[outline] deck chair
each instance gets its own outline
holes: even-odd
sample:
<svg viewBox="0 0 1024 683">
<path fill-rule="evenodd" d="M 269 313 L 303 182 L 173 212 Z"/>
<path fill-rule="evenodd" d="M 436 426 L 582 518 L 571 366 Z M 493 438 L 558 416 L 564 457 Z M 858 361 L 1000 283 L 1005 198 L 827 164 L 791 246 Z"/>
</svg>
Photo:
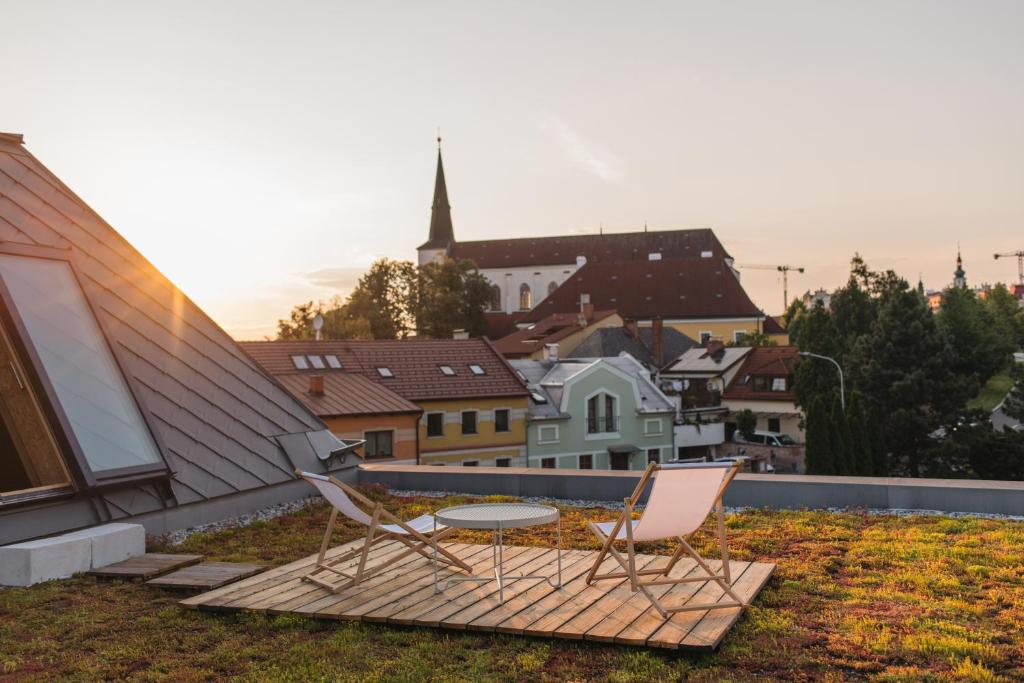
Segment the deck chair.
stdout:
<svg viewBox="0 0 1024 683">
<path fill-rule="evenodd" d="M 642 591 L 664 619 L 677 612 L 746 606 L 732 588 L 721 497 L 738 470 L 739 463 L 664 464 L 651 463 L 645 471 L 632 495 L 625 499 L 623 513 L 616 521 L 600 523 L 589 522 L 588 526 L 602 542 L 602 548 L 586 578 L 587 585 L 598 580 L 628 578 L 633 592 Z M 679 607 L 667 607 L 650 591 L 650 586 L 709 580 L 717 583 L 731 600 L 719 602 L 695 604 L 688 603 Z M 714 506 L 717 513 L 717 533 L 721 545 L 722 573 L 715 573 L 708 564 L 689 544 L 689 540 L 702 525 Z M 676 538 L 680 543 L 664 567 L 636 570 L 634 543 L 661 540 Z M 700 570 L 696 576 L 669 578 L 669 573 L 684 554 L 689 555 Z M 648 503 L 639 520 L 632 520 L 632 511 L 652 476 L 654 481 Z M 599 567 L 609 554 L 622 566 L 623 572 L 597 574 Z M 625 556 L 615 548 L 615 542 L 624 541 L 626 545 Z"/>
<path fill-rule="evenodd" d="M 400 520 L 385 509 L 381 503 L 372 501 L 351 487 L 333 477 L 296 470 L 296 475 L 313 485 L 333 507 L 314 568 L 301 578 L 336 593 L 357 584 L 363 580 L 386 569 L 412 553 L 417 553 L 430 560 L 439 562 L 471 572 L 471 567 L 444 548 L 438 542 L 456 530 L 436 523 L 432 515 L 423 515 L 407 522 Z M 352 520 L 368 527 L 367 538 L 361 546 L 334 558 L 325 559 L 339 512 Z M 405 550 L 370 568 L 367 563 L 371 548 L 386 540 L 395 540 L 407 546 Z M 341 570 L 336 566 L 356 557 L 360 558 L 354 575 Z M 363 511 L 353 500 L 371 509 L 370 515 Z M 382 524 L 382 519 L 393 523 Z"/>
</svg>

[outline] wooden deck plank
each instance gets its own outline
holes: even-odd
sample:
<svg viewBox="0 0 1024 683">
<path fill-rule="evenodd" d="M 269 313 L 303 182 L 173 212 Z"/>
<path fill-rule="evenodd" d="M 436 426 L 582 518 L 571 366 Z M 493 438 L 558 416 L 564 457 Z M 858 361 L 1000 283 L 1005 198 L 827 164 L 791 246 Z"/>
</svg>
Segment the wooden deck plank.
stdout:
<svg viewBox="0 0 1024 683">
<path fill-rule="evenodd" d="M 147 554 L 131 558 L 103 567 L 89 571 L 87 574 L 99 578 L 113 578 L 143 580 L 147 580 L 202 561 L 203 555 L 148 553 Z"/>
<path fill-rule="evenodd" d="M 210 590 L 257 574 L 265 570 L 265 566 L 253 564 L 225 562 L 206 562 L 199 564 L 193 565 L 147 581 L 146 585 L 164 588 L 197 590 Z"/>
<path fill-rule="evenodd" d="M 599 602 L 589 610 L 593 616 L 585 621 L 591 625 L 583 634 L 584 639 L 602 642 L 614 642 L 616 636 L 630 625 L 651 606 L 650 600 L 641 592 L 631 593 L 629 597 L 611 609 Z M 698 565 L 691 559 L 685 558 L 678 562 L 669 575 L 673 578 L 682 578 L 692 574 Z M 672 585 L 656 585 L 649 588 L 653 595 L 659 599 L 672 588 Z M 583 614 L 577 618 L 586 618 Z M 592 613 L 602 610 L 596 614 Z"/>
<path fill-rule="evenodd" d="M 676 649 L 685 636 L 696 626 L 699 621 L 707 615 L 708 611 L 691 611 L 687 612 L 676 613 L 651 635 L 647 642 L 648 646 Z M 706 602 L 716 603 L 724 593 L 721 587 L 714 581 L 707 581 L 697 593 L 688 598 L 685 602 L 689 604 L 698 604 Z M 682 585 L 674 587 L 664 598 L 663 603 L 668 607 L 678 605 L 684 602 L 676 597 L 677 592 L 682 592 Z M 752 563 L 742 562 L 732 564 L 734 581 L 739 580 Z M 721 561 L 717 561 L 713 564 L 709 563 L 716 572 L 721 568 Z"/>
<path fill-rule="evenodd" d="M 542 636 L 592 640 L 653 647 L 711 650 L 719 645 L 743 612 L 738 608 L 678 613 L 666 622 L 641 593 L 633 593 L 626 579 L 610 579 L 587 586 L 584 578 L 597 554 L 593 551 L 571 550 L 563 551 L 563 586 L 557 589 L 542 579 L 514 580 L 516 573 L 557 575 L 556 550 L 549 548 L 506 546 L 505 567 L 510 579 L 505 586 L 505 604 L 498 603 L 496 581 L 459 582 L 439 594 L 434 592 L 434 565 L 418 554 L 406 556 L 382 572 L 336 594 L 300 579 L 315 563 L 314 555 L 180 602 L 192 608 L 275 612 L 324 618 L 517 633 Z M 668 605 L 677 606 L 687 601 L 719 601 L 724 593 L 714 582 L 694 582 L 651 588 Z M 769 580 L 775 565 L 733 561 L 732 568 L 736 590 L 746 601 L 752 600 Z M 493 567 L 490 545 L 447 543 L 442 545 L 469 564 L 477 576 L 488 577 Z M 672 576 L 697 575 L 694 563 L 686 558 L 673 570 Z M 380 545 L 371 556 L 371 564 L 405 548 Z M 638 569 L 666 562 L 666 556 L 638 555 Z M 466 576 L 462 571 L 440 568 L 439 579 Z M 602 564 L 602 572 L 619 568 L 613 559 Z M 335 557 L 361 541 L 331 550 Z M 196 567 L 198 574 L 210 572 Z"/>
<path fill-rule="evenodd" d="M 393 608 L 388 609 L 386 614 L 374 614 L 378 619 L 399 624 L 414 624 L 419 616 L 451 601 L 458 599 L 482 585 L 489 585 L 482 582 L 459 582 L 448 587 L 440 593 L 436 593 L 432 583 L 409 595 Z M 541 550 L 522 547 L 514 547 L 505 549 L 505 561 L 507 570 L 514 570 L 535 553 L 527 554 L 530 550 Z M 493 564 L 490 554 L 480 557 L 478 562 L 473 565 L 473 575 L 487 577 L 493 570 Z"/>
<path fill-rule="evenodd" d="M 261 574 L 200 595 L 181 600 L 179 604 L 188 608 L 197 608 L 214 609 L 223 604 L 222 600 L 229 595 L 236 595 L 257 585 L 275 581 L 281 577 L 311 566 L 315 563 L 317 555 L 312 555 L 288 564 L 277 567 Z M 327 553 L 327 558 L 339 556 L 357 545 L 363 539 L 358 539 L 332 549 Z"/>
<path fill-rule="evenodd" d="M 593 583 L 587 587 L 584 576 L 584 588 L 570 597 L 566 601 L 552 609 L 524 629 L 523 634 L 537 636 L 558 636 L 557 631 L 559 627 L 579 613 L 609 593 L 616 590 L 623 584 L 629 584 L 627 579 L 610 579 Z M 652 563 L 661 559 L 654 556 L 636 556 L 635 565 L 637 570 L 642 570 Z"/>
<path fill-rule="evenodd" d="M 496 625 L 549 594 L 557 589 L 546 581 L 538 581 L 524 591 L 507 598 L 503 605 L 493 598 L 479 602 L 452 617 L 466 623 L 467 630 L 493 631 Z M 591 553 L 580 551 L 563 551 L 562 584 L 566 584 L 589 571 L 593 558 Z M 553 567 L 550 572 L 551 577 L 557 579 L 557 568 Z"/>
<path fill-rule="evenodd" d="M 481 601 L 494 597 L 496 603 L 499 590 L 496 580 L 477 583 L 470 582 L 464 583 L 470 589 L 458 597 L 446 595 L 449 591 L 439 594 L 437 598 L 447 598 L 438 606 L 421 613 L 413 619 L 411 623 L 422 626 L 438 626 L 443 625 L 450 628 L 465 628 L 466 621 L 449 619 L 455 614 Z M 543 566 L 554 562 L 555 550 L 547 548 L 530 548 L 511 562 L 506 562 L 505 573 L 511 573 L 532 574 Z M 532 579 L 522 581 L 510 580 L 507 575 L 504 587 L 505 595 L 511 597 L 518 589 L 523 590 L 540 580 Z"/>
<path fill-rule="evenodd" d="M 421 591 L 425 585 L 433 586 L 433 565 L 424 559 L 421 564 L 404 574 L 399 574 L 390 581 L 368 587 L 366 593 L 354 593 L 345 600 L 339 601 L 324 601 L 300 608 L 299 612 L 312 611 L 316 616 L 346 619 L 361 619 L 365 613 L 395 608 L 390 606 L 405 598 L 409 594 Z M 489 562 L 489 548 L 484 546 L 454 544 L 445 547 L 472 567 L 478 562 L 478 558 L 486 556 Z M 438 576 L 442 579 L 449 577 L 463 575 L 463 572 L 447 568 L 438 569 Z"/>
<path fill-rule="evenodd" d="M 738 608 L 718 609 L 708 612 L 679 643 L 680 647 L 701 649 L 716 648 L 741 615 L 743 609 Z M 732 588 L 745 603 L 749 604 L 749 600 L 760 591 L 770 578 L 776 566 L 764 564 L 753 564 L 733 583 Z M 723 600 L 729 600 L 728 595 L 723 595 Z"/>
</svg>

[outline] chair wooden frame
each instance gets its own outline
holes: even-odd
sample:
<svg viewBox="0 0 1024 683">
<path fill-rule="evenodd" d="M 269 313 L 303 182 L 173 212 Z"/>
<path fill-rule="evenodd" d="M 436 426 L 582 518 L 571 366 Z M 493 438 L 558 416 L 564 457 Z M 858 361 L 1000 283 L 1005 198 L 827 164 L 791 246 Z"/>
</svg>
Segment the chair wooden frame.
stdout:
<svg viewBox="0 0 1024 683">
<path fill-rule="evenodd" d="M 296 475 L 312 484 L 312 476 L 338 487 L 349 498 L 371 509 L 367 535 L 363 545 L 334 558 L 326 559 L 335 525 L 340 512 L 337 507 L 333 507 L 320 547 L 318 556 L 313 569 L 300 578 L 335 593 L 359 584 L 363 580 L 392 566 L 412 553 L 417 553 L 432 562 L 437 561 L 471 572 L 473 568 L 439 545 L 440 541 L 457 530 L 452 527 L 438 528 L 436 532 L 426 533 L 418 531 L 405 522 L 386 510 L 381 502 L 374 502 L 343 482 L 331 476 L 313 475 L 296 469 Z M 397 541 L 407 546 L 405 550 L 372 567 L 367 567 L 370 550 L 381 542 L 389 540 Z M 359 560 L 354 574 L 347 573 L 336 566 L 359 556 Z M 393 524 L 401 529 L 401 533 L 382 528 L 382 521 Z M 340 578 L 341 582 L 327 580 L 321 575 L 325 572 Z M 364 524 L 361 520 L 353 520 Z"/>
<path fill-rule="evenodd" d="M 633 534 L 633 527 L 637 520 L 632 520 L 632 512 L 648 483 L 657 471 L 664 469 L 660 464 L 652 462 L 645 471 L 632 495 L 624 500 L 624 509 L 609 534 L 605 534 L 594 522 L 588 522 L 588 527 L 602 541 L 602 548 L 585 580 L 587 585 L 599 580 L 628 578 L 633 592 L 642 591 L 662 617 L 666 619 L 678 612 L 712 610 L 747 606 L 743 600 L 732 588 L 728 549 L 725 531 L 722 497 L 726 489 L 739 470 L 739 463 L 734 463 L 720 485 L 714 500 L 714 508 L 717 516 L 716 533 L 721 547 L 722 573 L 716 573 L 688 542 L 697 530 L 685 536 L 678 536 L 679 545 L 673 553 L 664 567 L 637 570 Z M 648 587 L 652 586 L 714 580 L 731 600 L 711 603 L 688 603 L 678 607 L 666 607 Z M 668 575 L 684 554 L 692 558 L 702 572 L 697 575 L 669 579 Z M 599 567 L 609 554 L 621 565 L 623 571 L 597 574 Z M 625 556 L 614 547 L 615 540 L 624 540 L 626 544 Z M 625 525 L 625 539 L 616 538 Z M 642 576 L 655 576 L 654 580 L 641 580 Z M 633 523 L 626 524 L 627 519 Z"/>
</svg>

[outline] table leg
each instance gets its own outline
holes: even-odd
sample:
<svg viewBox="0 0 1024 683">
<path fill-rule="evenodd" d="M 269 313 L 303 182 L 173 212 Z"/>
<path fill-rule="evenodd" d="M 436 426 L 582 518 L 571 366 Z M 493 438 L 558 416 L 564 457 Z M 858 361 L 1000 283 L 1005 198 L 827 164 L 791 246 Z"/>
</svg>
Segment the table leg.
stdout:
<svg viewBox="0 0 1024 683">
<path fill-rule="evenodd" d="M 441 593 L 438 582 L 438 559 L 437 542 L 435 539 L 433 546 L 433 567 L 434 589 L 435 593 Z M 433 521 L 433 533 L 436 538 L 437 527 L 436 516 Z"/>
<path fill-rule="evenodd" d="M 498 567 L 497 578 L 499 590 L 499 603 L 504 604 L 503 593 L 503 532 L 502 525 L 499 523 L 497 531 L 498 537 Z"/>
<path fill-rule="evenodd" d="M 557 556 L 558 578 L 558 587 L 560 588 L 562 584 L 562 563 L 561 558 L 562 546 L 560 512 L 557 521 Z"/>
</svg>

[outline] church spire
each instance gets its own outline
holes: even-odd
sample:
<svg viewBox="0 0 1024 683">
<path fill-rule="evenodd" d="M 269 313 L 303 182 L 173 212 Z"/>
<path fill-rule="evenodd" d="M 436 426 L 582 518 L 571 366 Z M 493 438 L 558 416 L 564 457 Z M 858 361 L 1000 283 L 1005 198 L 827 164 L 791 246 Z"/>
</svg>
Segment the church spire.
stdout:
<svg viewBox="0 0 1024 683">
<path fill-rule="evenodd" d="M 419 247 L 419 249 L 447 249 L 455 240 L 451 212 L 451 208 L 449 204 L 440 146 L 441 140 L 440 135 L 437 139 L 438 145 L 438 151 L 435 184 L 428 241 Z"/>
<path fill-rule="evenodd" d="M 965 272 L 962 266 L 962 260 L 959 245 L 958 243 L 958 249 L 956 263 L 956 269 L 954 272 L 954 287 L 961 288 L 966 288 L 966 281 Z"/>
</svg>

